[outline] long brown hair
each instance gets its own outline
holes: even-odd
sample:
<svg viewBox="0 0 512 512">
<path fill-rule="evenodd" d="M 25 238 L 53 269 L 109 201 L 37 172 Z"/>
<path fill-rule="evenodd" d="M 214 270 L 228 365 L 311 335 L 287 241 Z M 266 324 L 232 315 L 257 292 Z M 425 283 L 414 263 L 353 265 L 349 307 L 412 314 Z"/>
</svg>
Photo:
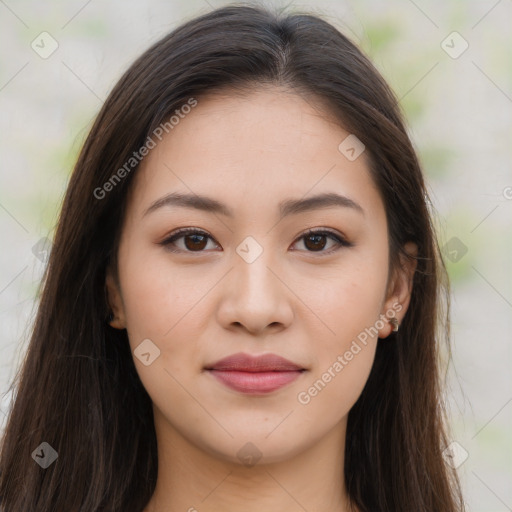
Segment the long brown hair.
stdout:
<svg viewBox="0 0 512 512">
<path fill-rule="evenodd" d="M 128 191 L 137 167 L 124 173 L 104 194 L 97 193 L 145 142 L 148 136 L 186 102 L 224 87 L 244 91 L 265 84 L 285 86 L 310 99 L 318 99 L 345 129 L 356 135 L 365 144 L 372 175 L 386 207 L 392 268 L 398 265 L 400 249 L 410 240 L 419 246 L 410 307 L 398 333 L 378 346 L 372 371 L 362 394 L 348 415 L 344 479 L 351 500 L 365 512 L 453 512 L 464 509 L 457 473 L 445 464 L 442 453 L 448 443 L 440 363 L 443 349 L 450 355 L 448 320 L 448 282 L 431 221 L 428 198 L 420 165 L 407 133 L 396 97 L 371 63 L 351 41 L 321 17 L 305 14 L 286 14 L 240 4 L 221 8 L 186 22 L 153 45 L 128 68 L 105 101 L 81 150 L 67 189 L 42 286 L 39 306 L 25 360 L 16 378 L 17 389 L 5 431 L 0 458 L 0 492 L 2 508 L 8 512 L 141 511 L 154 491 L 157 474 L 157 450 L 151 401 L 136 372 L 125 331 L 113 330 L 105 321 L 109 313 L 105 292 L 105 270 L 115 260 Z M 57 460 L 44 470 L 31 455 L 45 441 L 59 454 Z"/>
</svg>

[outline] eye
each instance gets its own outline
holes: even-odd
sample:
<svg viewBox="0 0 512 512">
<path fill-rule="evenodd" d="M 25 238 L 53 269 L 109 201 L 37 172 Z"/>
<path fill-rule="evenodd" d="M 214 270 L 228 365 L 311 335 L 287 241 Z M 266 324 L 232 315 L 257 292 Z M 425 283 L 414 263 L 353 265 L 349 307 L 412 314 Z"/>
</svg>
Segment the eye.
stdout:
<svg viewBox="0 0 512 512">
<path fill-rule="evenodd" d="M 325 254 L 329 254 L 336 251 L 341 247 L 351 247 L 353 244 L 347 241 L 340 235 L 329 230 L 321 229 L 314 230 L 312 229 L 303 234 L 297 241 L 304 240 L 304 245 L 307 249 L 307 252 L 319 252 Z M 324 250 L 326 243 L 325 239 L 330 239 L 335 242 L 334 249 Z"/>
<path fill-rule="evenodd" d="M 177 231 L 160 243 L 162 245 L 172 252 L 205 252 L 202 250 L 206 247 L 208 239 L 212 240 L 214 239 L 204 231 L 193 228 L 184 228 Z M 182 247 L 177 249 L 173 248 L 177 245 L 175 242 L 180 239 L 184 239 L 184 248 Z"/>
<path fill-rule="evenodd" d="M 158 244 L 166 247 L 170 252 L 204 252 L 209 240 L 213 241 L 218 245 L 210 235 L 204 231 L 194 228 L 184 228 L 175 232 L 170 236 Z M 300 237 L 296 241 L 304 240 L 304 245 L 307 252 L 331 253 L 342 247 L 350 247 L 353 245 L 337 233 L 323 229 L 309 230 Z M 324 250 L 326 243 L 325 239 L 330 239 L 335 242 L 335 248 L 325 251 Z M 183 239 L 184 245 L 175 249 L 178 245 L 176 241 Z"/>
</svg>

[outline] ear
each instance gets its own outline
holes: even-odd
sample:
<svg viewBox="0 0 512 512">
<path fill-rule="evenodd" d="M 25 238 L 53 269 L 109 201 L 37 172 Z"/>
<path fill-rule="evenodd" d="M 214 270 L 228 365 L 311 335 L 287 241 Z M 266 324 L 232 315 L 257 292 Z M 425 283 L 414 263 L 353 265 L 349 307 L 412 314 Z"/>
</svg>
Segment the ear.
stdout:
<svg viewBox="0 0 512 512">
<path fill-rule="evenodd" d="M 418 247 L 412 242 L 407 242 L 403 248 L 407 256 L 401 253 L 399 255 L 399 262 L 388 285 L 387 296 L 381 312 L 381 318 L 396 318 L 399 324 L 401 324 L 409 306 L 413 285 L 413 280 L 417 265 L 417 261 Z M 379 331 L 379 338 L 387 338 L 393 331 L 393 326 L 388 320 Z"/>
<path fill-rule="evenodd" d="M 106 272 L 106 280 L 105 284 L 106 288 L 108 302 L 113 314 L 113 318 L 107 322 L 114 328 L 119 329 L 126 329 L 126 323 L 124 306 L 118 281 L 114 275 L 113 269 L 109 266 Z"/>
</svg>

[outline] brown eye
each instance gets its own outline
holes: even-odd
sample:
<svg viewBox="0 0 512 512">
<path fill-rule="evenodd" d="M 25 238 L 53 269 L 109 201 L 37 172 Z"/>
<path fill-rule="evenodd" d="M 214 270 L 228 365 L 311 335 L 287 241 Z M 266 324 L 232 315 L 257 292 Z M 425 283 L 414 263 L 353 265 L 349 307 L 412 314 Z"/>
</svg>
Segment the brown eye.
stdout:
<svg viewBox="0 0 512 512">
<path fill-rule="evenodd" d="M 335 251 L 341 247 L 350 247 L 354 244 L 352 244 L 336 233 L 324 230 L 310 230 L 300 237 L 297 241 L 303 240 L 307 252 L 317 252 L 323 254 L 329 254 Z M 327 245 L 329 239 L 334 242 L 334 249 L 332 245 L 326 250 L 324 250 Z"/>
<path fill-rule="evenodd" d="M 160 243 L 162 245 L 172 252 L 204 252 L 209 240 L 214 240 L 206 233 L 196 229 L 190 229 L 186 228 L 178 231 Z M 181 247 L 176 243 L 183 238 L 183 244 Z"/>
<path fill-rule="evenodd" d="M 176 232 L 160 243 L 172 252 L 186 252 L 190 253 L 194 252 L 198 253 L 205 252 L 209 241 L 212 241 L 218 246 L 214 239 L 204 231 L 189 228 L 185 228 Z M 299 238 L 297 241 L 304 240 L 304 244 L 306 252 L 310 252 L 324 254 L 329 254 L 337 250 L 342 246 L 349 247 L 353 245 L 336 233 L 324 230 L 310 230 Z M 324 250 L 328 244 L 329 240 L 335 243 L 326 250 Z M 181 246 L 177 242 L 183 239 L 183 243 Z"/>
<path fill-rule="evenodd" d="M 190 235 L 186 235 L 182 238 L 185 240 L 185 245 L 187 249 L 194 250 L 200 250 L 204 249 L 206 245 L 207 237 L 203 235 L 197 234 L 192 234 Z"/>
<path fill-rule="evenodd" d="M 313 235 L 309 235 L 305 237 L 305 246 L 309 249 L 316 251 L 314 250 L 321 250 L 325 247 L 326 243 L 326 235 L 316 234 Z"/>
</svg>

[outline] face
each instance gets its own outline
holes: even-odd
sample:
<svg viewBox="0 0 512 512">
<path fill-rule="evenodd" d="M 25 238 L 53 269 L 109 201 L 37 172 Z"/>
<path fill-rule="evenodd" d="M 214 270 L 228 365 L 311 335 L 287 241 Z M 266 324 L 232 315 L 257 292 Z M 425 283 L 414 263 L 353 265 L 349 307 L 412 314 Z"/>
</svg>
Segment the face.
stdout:
<svg viewBox="0 0 512 512">
<path fill-rule="evenodd" d="M 401 321 L 408 306 L 412 271 L 388 275 L 388 240 L 385 207 L 370 176 L 365 151 L 358 158 L 337 148 L 349 134 L 298 95 L 280 89 L 264 89 L 242 97 L 214 95 L 198 99 L 198 105 L 182 118 L 144 159 L 135 177 L 122 232 L 118 255 L 119 287 L 109 271 L 107 278 L 109 299 L 116 317 L 112 325 L 127 330 L 137 372 L 153 402 L 157 431 L 167 431 L 215 457 L 240 464 L 246 455 L 262 457 L 261 462 L 283 461 L 304 451 L 337 429 L 342 433 L 348 413 L 362 391 L 371 370 L 378 337 L 385 338 L 393 331 L 385 316 L 395 316 Z M 298 370 L 275 366 L 275 358 L 254 374 L 237 358 L 230 369 L 214 363 L 240 352 L 248 356 L 277 355 L 295 364 Z M 170 201 L 169 193 L 190 196 L 191 201 Z"/>
</svg>

